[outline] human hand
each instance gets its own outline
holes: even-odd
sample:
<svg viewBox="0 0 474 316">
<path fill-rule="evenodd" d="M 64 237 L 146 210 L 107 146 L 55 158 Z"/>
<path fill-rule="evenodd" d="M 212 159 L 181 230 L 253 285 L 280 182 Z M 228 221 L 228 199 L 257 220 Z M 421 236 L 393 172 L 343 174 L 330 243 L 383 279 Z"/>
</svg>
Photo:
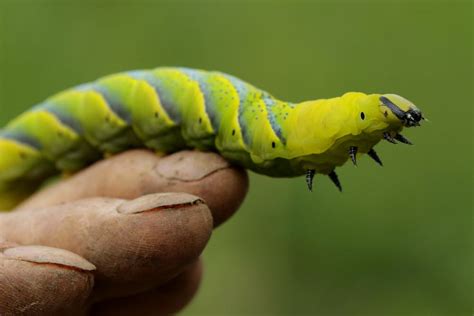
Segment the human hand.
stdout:
<svg viewBox="0 0 474 316">
<path fill-rule="evenodd" d="M 126 315 L 163 315 L 177 312 L 189 302 L 197 290 L 202 272 L 199 256 L 209 240 L 213 228 L 225 221 L 237 210 L 246 193 L 248 181 L 245 171 L 231 166 L 217 154 L 185 151 L 161 158 L 146 150 L 132 150 L 99 162 L 70 178 L 43 190 L 26 201 L 13 212 L 0 214 L 0 314 L 43 315 L 65 314 Z M 183 193 L 159 193 L 155 192 L 187 192 Z"/>
</svg>

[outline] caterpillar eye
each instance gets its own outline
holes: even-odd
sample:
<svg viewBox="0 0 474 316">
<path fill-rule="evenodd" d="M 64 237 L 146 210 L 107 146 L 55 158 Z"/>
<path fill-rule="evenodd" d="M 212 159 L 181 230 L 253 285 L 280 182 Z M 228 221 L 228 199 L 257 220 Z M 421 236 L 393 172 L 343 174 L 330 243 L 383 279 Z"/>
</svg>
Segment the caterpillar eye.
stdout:
<svg viewBox="0 0 474 316">
<path fill-rule="evenodd" d="M 418 126 L 420 125 L 419 121 L 423 119 L 423 117 L 420 111 L 414 109 L 410 109 L 405 113 L 405 117 L 401 120 L 404 121 L 405 125 L 409 127 L 414 126 Z"/>
<path fill-rule="evenodd" d="M 421 113 L 414 111 L 413 112 L 412 110 L 411 115 L 416 121 L 420 121 L 422 117 L 421 114 Z"/>
</svg>

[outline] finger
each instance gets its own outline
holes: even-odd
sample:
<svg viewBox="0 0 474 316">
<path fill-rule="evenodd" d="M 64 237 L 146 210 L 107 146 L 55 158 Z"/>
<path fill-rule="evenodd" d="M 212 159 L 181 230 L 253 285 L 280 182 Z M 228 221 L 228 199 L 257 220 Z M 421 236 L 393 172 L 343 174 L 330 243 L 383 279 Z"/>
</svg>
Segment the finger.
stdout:
<svg viewBox="0 0 474 316">
<path fill-rule="evenodd" d="M 70 252 L 53 248 L 38 246 L 17 246 L 2 244 L 0 248 L 0 315 L 74 315 L 84 313 L 87 300 L 92 290 L 94 281 L 91 271 L 94 270 L 94 266 L 84 259 Z"/>
<path fill-rule="evenodd" d="M 191 300 L 198 290 L 202 275 L 202 262 L 199 260 L 174 279 L 170 281 L 163 286 L 135 296 L 127 298 L 110 300 L 105 302 L 99 303 L 93 306 L 92 310 L 94 315 L 173 315 L 185 307 Z"/>
<path fill-rule="evenodd" d="M 247 191 L 248 183 L 247 174 L 242 169 L 230 166 L 228 162 L 219 155 L 212 153 L 193 151 L 184 151 L 160 158 L 155 154 L 146 150 L 132 150 L 99 162 L 69 179 L 40 192 L 19 206 L 19 209 L 27 209 L 48 206 L 64 202 L 90 197 L 102 196 L 129 199 L 136 198 L 145 194 L 160 192 L 186 192 L 200 197 L 204 199 L 213 213 L 215 226 L 219 224 L 232 215 L 240 205 Z"/>
<path fill-rule="evenodd" d="M 87 259 L 97 267 L 96 275 L 95 299 L 124 296 L 144 291 L 166 282 L 177 275 L 198 258 L 210 237 L 212 230 L 212 217 L 208 208 L 199 198 L 183 193 L 164 193 L 148 195 L 129 201 L 107 198 L 95 198 L 83 200 L 44 209 L 26 210 L 22 212 L 0 214 L 0 230 L 7 239 L 22 244 L 40 244 L 69 250 Z"/>
</svg>

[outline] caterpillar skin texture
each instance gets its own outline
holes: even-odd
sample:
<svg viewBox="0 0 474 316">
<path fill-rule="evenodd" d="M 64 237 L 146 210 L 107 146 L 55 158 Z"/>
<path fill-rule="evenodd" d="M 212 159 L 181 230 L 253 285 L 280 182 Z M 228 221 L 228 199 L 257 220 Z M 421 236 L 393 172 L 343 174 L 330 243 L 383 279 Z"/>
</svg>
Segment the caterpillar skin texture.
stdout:
<svg viewBox="0 0 474 316">
<path fill-rule="evenodd" d="M 35 190 L 48 177 L 62 171 L 70 172 L 78 170 L 108 154 L 121 152 L 130 148 L 143 147 L 167 153 L 187 148 L 218 152 L 229 161 L 262 174 L 277 177 L 307 176 L 308 185 L 311 189 L 313 176 L 318 173 L 327 175 L 341 188 L 334 169 L 351 159 L 356 163 L 356 155 L 367 153 L 381 164 L 373 148 L 381 139 L 407 141 L 399 133 L 403 127 L 417 126 L 423 117 L 417 107 L 407 100 L 394 94 L 369 94 L 350 92 L 340 97 L 295 103 L 280 101 L 266 92 L 228 74 L 183 68 L 158 68 L 153 70 L 131 71 L 108 76 L 91 83 L 81 85 L 56 94 L 11 121 L 0 132 L 0 209 L 11 208 Z"/>
</svg>

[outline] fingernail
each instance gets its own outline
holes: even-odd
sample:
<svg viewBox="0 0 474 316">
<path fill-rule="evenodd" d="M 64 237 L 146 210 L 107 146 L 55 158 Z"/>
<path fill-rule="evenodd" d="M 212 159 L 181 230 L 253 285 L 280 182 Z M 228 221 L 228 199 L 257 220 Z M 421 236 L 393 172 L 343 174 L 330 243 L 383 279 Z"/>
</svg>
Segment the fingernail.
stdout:
<svg viewBox="0 0 474 316">
<path fill-rule="evenodd" d="M 183 181 L 195 181 L 203 178 L 219 170 L 229 168 L 230 164 L 225 159 L 220 156 L 210 152 L 188 151 L 182 151 L 165 157 L 160 160 L 155 169 L 162 177 Z"/>
<path fill-rule="evenodd" d="M 65 250 L 43 246 L 18 246 L 11 248 L 3 249 L 3 256 L 12 259 L 42 264 L 56 264 L 68 268 L 77 269 L 85 271 L 92 271 L 96 269 L 94 265 L 85 259 L 71 252 Z"/>
<path fill-rule="evenodd" d="M 117 208 L 117 212 L 123 214 L 133 214 L 150 211 L 154 211 L 163 209 L 176 208 L 187 207 L 205 202 L 201 199 L 192 195 L 184 193 L 162 193 L 160 194 L 152 194 L 143 196 L 134 200 L 128 201 L 122 204 Z"/>
</svg>

